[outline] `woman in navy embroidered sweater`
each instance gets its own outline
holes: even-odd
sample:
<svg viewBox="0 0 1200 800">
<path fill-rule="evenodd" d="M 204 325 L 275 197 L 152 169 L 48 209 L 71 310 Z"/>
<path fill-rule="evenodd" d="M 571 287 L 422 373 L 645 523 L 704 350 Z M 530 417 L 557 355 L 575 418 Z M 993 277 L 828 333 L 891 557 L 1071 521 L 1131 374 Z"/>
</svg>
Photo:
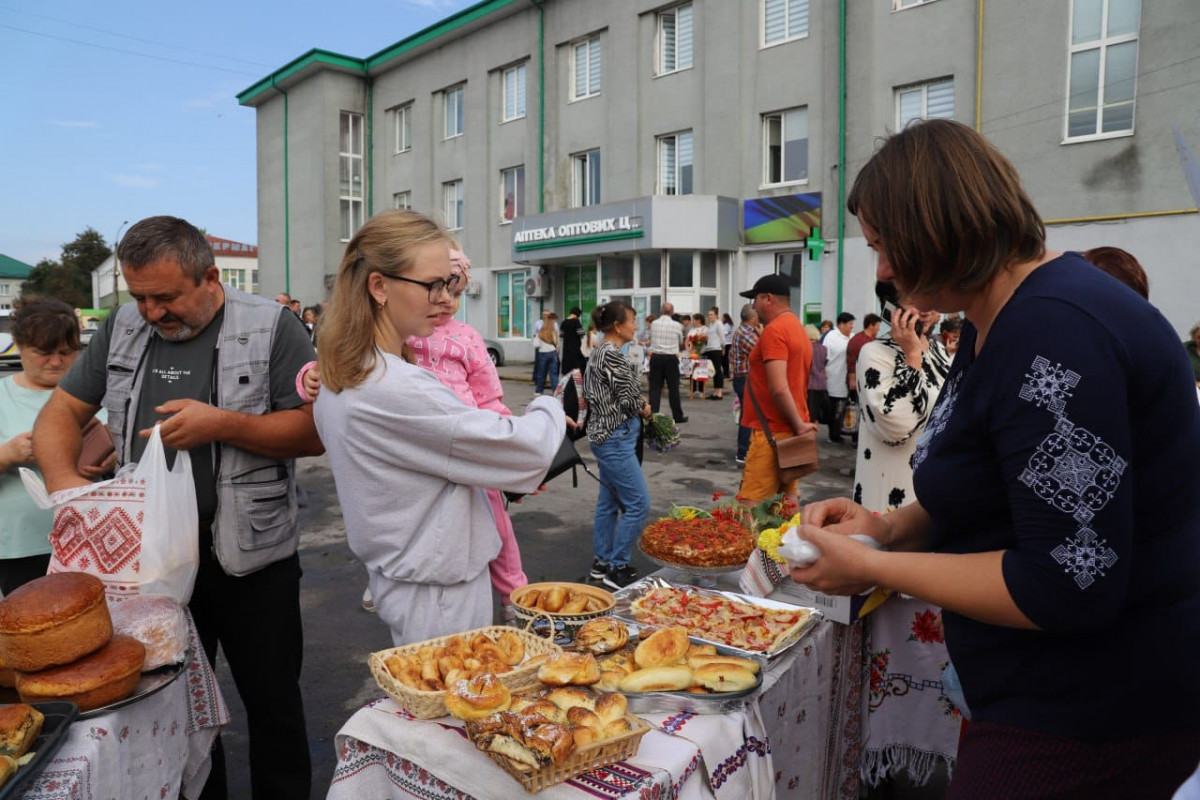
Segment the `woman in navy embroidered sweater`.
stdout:
<svg viewBox="0 0 1200 800">
<path fill-rule="evenodd" d="M 1044 226 L 1011 164 L 981 136 L 959 122 L 933 120 L 916 124 L 889 138 L 858 176 L 847 203 L 878 257 L 877 279 L 894 280 L 919 308 L 966 312 L 959 352 L 913 459 L 917 501 L 881 518 L 842 498 L 808 505 L 801 533 L 824 554 L 812 567 L 793 570 L 792 578 L 820 590 L 845 594 L 881 584 L 942 606 L 947 644 L 973 715 L 961 745 L 949 797 L 1168 797 L 1200 761 L 1200 685 L 1193 673 L 1200 656 L 1200 494 L 1194 490 L 1200 423 L 1189 366 L 1167 321 L 1145 299 L 1077 256 L 1046 251 Z M 887 548 L 878 552 L 839 534 L 866 532 Z"/>
</svg>

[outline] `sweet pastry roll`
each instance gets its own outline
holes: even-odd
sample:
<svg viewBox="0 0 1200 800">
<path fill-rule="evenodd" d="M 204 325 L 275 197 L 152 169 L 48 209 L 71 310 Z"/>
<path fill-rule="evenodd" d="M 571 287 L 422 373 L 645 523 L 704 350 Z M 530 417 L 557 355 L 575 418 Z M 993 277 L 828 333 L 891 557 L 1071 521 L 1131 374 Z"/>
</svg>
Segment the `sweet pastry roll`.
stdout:
<svg viewBox="0 0 1200 800">
<path fill-rule="evenodd" d="M 461 680 L 447 688 L 445 700 L 448 712 L 456 718 L 466 720 L 479 719 L 500 711 L 508 710 L 511 700 L 511 692 L 500 680 L 493 675 L 485 673 L 467 680 Z"/>
<path fill-rule="evenodd" d="M 549 701 L 565 711 L 573 707 L 582 707 L 594 710 L 596 701 L 593 695 L 589 690 L 576 686 L 566 686 L 551 690 L 544 695 L 544 699 Z"/>
<path fill-rule="evenodd" d="M 575 653 L 567 652 L 550 657 L 538 670 L 538 679 L 543 683 L 554 686 L 577 685 L 589 685 L 597 683 L 600 679 L 600 670 L 594 656 L 589 653 Z"/>
<path fill-rule="evenodd" d="M 576 648 L 598 655 L 617 651 L 624 647 L 628 640 L 628 631 L 625 625 L 621 621 L 611 617 L 601 617 L 589 621 L 582 625 L 576 633 L 574 641 Z"/>
<path fill-rule="evenodd" d="M 524 659 L 526 651 L 525 643 L 517 634 L 507 630 L 497 638 L 495 644 L 502 656 L 504 663 L 510 666 L 516 666 Z"/>
</svg>

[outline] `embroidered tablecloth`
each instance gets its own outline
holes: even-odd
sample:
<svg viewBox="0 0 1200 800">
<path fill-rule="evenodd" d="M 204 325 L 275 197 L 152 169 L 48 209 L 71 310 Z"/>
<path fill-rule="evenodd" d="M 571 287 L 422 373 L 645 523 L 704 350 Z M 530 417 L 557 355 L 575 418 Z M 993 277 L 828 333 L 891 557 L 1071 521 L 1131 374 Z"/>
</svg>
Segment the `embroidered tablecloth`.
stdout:
<svg viewBox="0 0 1200 800">
<path fill-rule="evenodd" d="M 639 715 L 656 728 L 645 735 L 635 757 L 544 790 L 538 796 L 553 800 L 576 800 L 580 798 L 712 798 L 738 800 L 761 798 L 857 798 L 858 732 L 861 716 L 858 673 L 861 627 L 826 623 L 767 670 L 762 692 L 734 713 L 701 715 L 677 713 Z M 416 721 L 389 699 L 379 699 L 356 711 L 335 738 L 338 758 L 328 800 L 362 800 L 366 798 L 497 798 L 517 796 L 518 784 L 468 741 L 460 723 L 450 718 Z"/>
<path fill-rule="evenodd" d="M 114 711 L 72 723 L 63 744 L 39 776 L 34 778 L 21 796 L 25 800 L 86 800 L 116 798 L 127 800 L 198 797 L 211 769 L 211 745 L 220 727 L 230 718 L 214 674 L 203 655 L 189 612 L 190 650 L 192 655 L 179 678 L 160 691 Z"/>
</svg>

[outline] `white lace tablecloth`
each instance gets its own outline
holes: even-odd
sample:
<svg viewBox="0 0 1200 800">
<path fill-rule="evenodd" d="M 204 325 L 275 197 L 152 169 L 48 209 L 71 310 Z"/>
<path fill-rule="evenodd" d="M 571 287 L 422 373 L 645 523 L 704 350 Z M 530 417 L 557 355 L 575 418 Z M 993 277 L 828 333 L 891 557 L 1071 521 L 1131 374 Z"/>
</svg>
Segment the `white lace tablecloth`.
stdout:
<svg viewBox="0 0 1200 800">
<path fill-rule="evenodd" d="M 549 800 L 576 800 L 580 798 L 712 798 L 737 800 L 857 797 L 857 726 L 860 720 L 860 682 L 844 679 L 844 668 L 861 663 L 858 644 L 853 641 L 857 629 L 826 622 L 772 666 L 764 678 L 764 689 L 737 711 L 725 714 L 640 714 L 654 728 L 643 737 L 636 756 L 544 790 L 538 795 Z M 523 796 L 519 784 L 468 741 L 459 721 L 446 717 L 435 720 L 414 720 L 389 699 L 380 699 L 355 712 L 335 737 L 338 758 L 328 800 L 357 800 L 385 798 L 501 798 Z"/>
<path fill-rule="evenodd" d="M 26 800 L 160 800 L 164 798 L 197 798 L 211 770 L 211 745 L 221 726 L 229 721 L 229 715 L 214 674 L 204 656 L 189 615 L 191 654 L 202 654 L 191 658 L 178 678 L 162 690 L 116 710 L 72 723 L 63 744 L 38 777 L 33 779 L 20 797 Z"/>
</svg>

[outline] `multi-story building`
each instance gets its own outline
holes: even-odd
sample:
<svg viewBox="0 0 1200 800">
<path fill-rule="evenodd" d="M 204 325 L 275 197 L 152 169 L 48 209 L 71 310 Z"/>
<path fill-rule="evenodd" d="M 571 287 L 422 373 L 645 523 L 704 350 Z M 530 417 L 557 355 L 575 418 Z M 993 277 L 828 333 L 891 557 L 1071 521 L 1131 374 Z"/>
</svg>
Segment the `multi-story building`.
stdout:
<svg viewBox="0 0 1200 800">
<path fill-rule="evenodd" d="M 790 276 L 795 308 L 808 319 L 873 309 L 874 258 L 844 206 L 844 193 L 880 138 L 918 117 L 952 117 L 979 128 L 1013 160 L 1049 226 L 1050 247 L 1080 249 L 1109 243 L 1133 251 L 1151 273 L 1152 297 L 1182 334 L 1200 314 L 1185 286 L 1199 223 L 1171 129 L 1200 142 L 1200 83 L 1194 79 L 1200 4 L 1188 0 L 767 0 L 659 2 L 652 0 L 484 0 L 365 59 L 313 49 L 240 93 L 238 101 L 257 110 L 259 235 L 264 289 L 314 297 L 327 289 L 349 239 L 367 217 L 384 208 L 409 207 L 439 216 L 476 265 L 462 314 L 486 335 L 505 340 L 511 358 L 529 354 L 528 338 L 539 313 L 623 297 L 647 314 L 669 299 L 679 311 L 738 310 L 738 292 L 769 271 Z"/>
<path fill-rule="evenodd" d="M 21 296 L 21 286 L 33 270 L 33 266 L 8 256 L 0 254 L 0 310 L 12 310 L 15 302 Z"/>
<path fill-rule="evenodd" d="M 220 271 L 221 281 L 234 287 L 250 293 L 259 293 L 258 246 L 207 235 L 205 237 L 213 249 L 216 265 Z M 116 268 L 115 252 L 92 271 L 93 308 L 111 308 L 129 300 L 128 287 L 120 270 Z"/>
</svg>

